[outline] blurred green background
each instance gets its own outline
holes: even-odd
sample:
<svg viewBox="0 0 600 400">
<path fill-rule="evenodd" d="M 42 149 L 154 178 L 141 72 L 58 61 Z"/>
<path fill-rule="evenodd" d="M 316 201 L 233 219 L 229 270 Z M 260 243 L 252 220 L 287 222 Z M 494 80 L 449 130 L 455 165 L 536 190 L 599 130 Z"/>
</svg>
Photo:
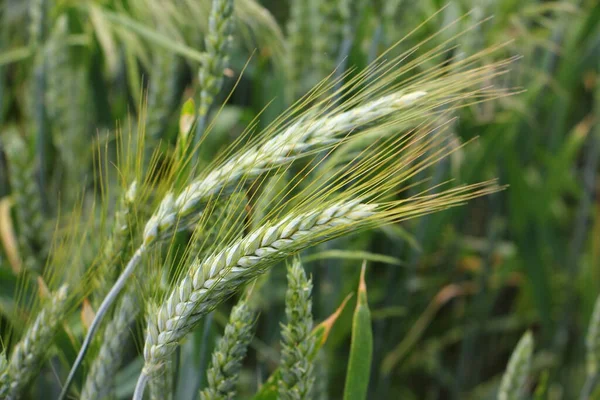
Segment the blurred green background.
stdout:
<svg viewBox="0 0 600 400">
<path fill-rule="evenodd" d="M 435 46 L 468 28 L 451 55 L 461 57 L 502 43 L 501 57 L 519 56 L 499 83 L 520 93 L 458 110 L 452 130 L 457 143 L 479 138 L 424 174 L 437 183 L 451 179 L 474 182 L 497 177 L 508 189 L 470 202 L 463 207 L 348 238 L 335 240 L 302 255 L 315 283 L 313 302 L 315 321 L 324 320 L 357 284 L 361 260 L 368 255 L 367 281 L 375 344 L 369 399 L 492 399 L 509 356 L 522 333 L 531 328 L 537 341 L 530 387 L 532 391 L 543 377 L 548 380 L 541 398 L 576 399 L 585 378 L 585 334 L 595 299 L 600 292 L 600 211 L 598 174 L 600 149 L 600 6 L 597 1 L 493 1 L 375 0 L 313 1 L 299 42 L 289 35 L 290 1 L 238 1 L 230 64 L 217 104 L 231 96 L 219 113 L 211 112 L 212 132 L 199 151 L 204 161 L 238 136 L 261 110 L 259 125 L 264 127 L 337 65 L 339 74 L 350 68 L 361 69 L 422 22 L 423 28 L 400 44 L 398 51 L 407 50 L 444 26 L 450 26 L 432 39 Z M 29 12 L 33 0 L 2 0 L 0 31 L 0 140 L 16 131 L 25 139 L 34 164 L 43 211 L 49 218 L 70 205 L 82 190 L 94 190 L 92 144 L 113 143 L 116 124 L 133 133 L 141 122 L 151 144 L 168 148 L 176 139 L 181 103 L 197 94 L 197 54 L 202 50 L 211 2 L 186 0 L 158 2 L 136 0 L 44 1 L 45 12 L 35 24 Z M 261 345 L 254 345 L 243 377 L 249 392 L 273 367 L 272 349 L 277 347 L 285 287 L 285 269 L 276 269 L 261 296 L 261 313 L 257 335 Z M 345 312 L 326 345 L 318 377 L 325 376 L 330 398 L 339 398 L 345 375 L 352 313 Z M 14 286 L 7 255 L 0 252 L 3 319 L 8 317 Z M 5 157 L 0 162 L 0 198 L 12 191 Z M 194 334 L 195 345 L 221 332 L 219 323 Z M 295 65 L 295 82 L 285 76 L 291 58 Z M 296 52 L 291 57 L 283 51 L 292 44 Z M 147 96 L 147 113 L 141 112 L 142 99 Z M 335 4 L 345 2 L 346 15 Z"/>
</svg>

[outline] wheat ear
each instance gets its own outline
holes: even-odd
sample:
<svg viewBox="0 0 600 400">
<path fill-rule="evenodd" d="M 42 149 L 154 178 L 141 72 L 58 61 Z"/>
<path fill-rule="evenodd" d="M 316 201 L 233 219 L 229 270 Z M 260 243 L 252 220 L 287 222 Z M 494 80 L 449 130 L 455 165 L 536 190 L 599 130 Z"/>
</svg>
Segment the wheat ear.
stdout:
<svg viewBox="0 0 600 400">
<path fill-rule="evenodd" d="M 222 250 L 211 255 L 202 261 L 195 259 L 188 272 L 161 305 L 156 314 L 148 316 L 148 324 L 144 349 L 145 364 L 136 389 L 135 399 L 141 399 L 147 378 L 159 370 L 161 365 L 175 349 L 179 340 L 185 336 L 202 317 L 240 287 L 263 272 L 275 262 L 323 238 L 326 233 L 346 229 L 364 221 L 374 214 L 376 206 L 350 201 L 335 204 L 321 210 L 297 214 L 291 214 L 275 223 L 266 224 Z"/>
<path fill-rule="evenodd" d="M 65 304 L 67 299 L 67 286 L 63 285 L 58 291 L 52 294 L 49 304 L 43 308 L 27 331 L 24 336 L 15 347 L 11 356 L 8 371 L 10 383 L 9 392 L 7 399 L 18 399 L 28 383 L 34 378 L 41 367 L 41 364 L 64 317 Z"/>
<path fill-rule="evenodd" d="M 426 95 L 426 92 L 414 92 L 405 95 L 399 94 L 388 95 L 351 110 L 328 117 L 319 118 L 309 123 L 298 121 L 261 145 L 249 149 L 234 157 L 202 178 L 195 180 L 184 189 L 177 197 L 172 193 L 167 194 L 154 214 L 147 223 L 144 232 L 144 242 L 148 244 L 159 238 L 169 237 L 176 225 L 187 226 L 190 218 L 198 218 L 198 214 L 209 200 L 223 194 L 231 193 L 239 184 L 241 180 L 251 181 L 263 174 L 288 163 L 301 156 L 316 149 L 323 149 L 342 140 L 342 135 L 364 126 L 414 104 L 417 100 Z"/>
<path fill-rule="evenodd" d="M 256 319 L 256 315 L 250 309 L 245 299 L 241 299 L 233 308 L 231 312 L 229 321 L 225 328 L 223 337 L 219 340 L 215 349 L 212 354 L 211 364 L 207 372 L 207 380 L 208 386 L 200 392 L 200 400 L 217 400 L 234 399 L 236 392 L 236 384 L 248 346 L 253 336 L 253 329 Z"/>
<path fill-rule="evenodd" d="M 580 400 L 586 400 L 590 399 L 600 379 L 600 296 L 597 297 L 589 324 L 585 342 L 586 346 L 587 376 L 580 396 Z"/>
<path fill-rule="evenodd" d="M 287 268 L 288 286 L 286 294 L 286 310 L 287 324 L 282 327 L 281 352 L 281 359 L 280 364 L 281 378 L 278 383 L 278 390 L 279 398 L 285 400 L 300 400 L 311 399 L 315 380 L 314 369 L 310 356 L 314 351 L 315 343 L 315 338 L 311 333 L 313 326 L 311 295 L 312 283 L 306 276 L 300 261 L 296 260 Z"/>
<path fill-rule="evenodd" d="M 10 382 L 8 368 L 8 362 L 6 356 L 5 351 L 0 352 L 0 398 L 7 398 L 10 386 Z"/>
<path fill-rule="evenodd" d="M 121 365 L 123 354 L 123 350 L 130 336 L 130 328 L 136 317 L 139 311 L 140 307 L 135 285 L 130 285 L 127 290 L 123 293 L 115 310 L 113 317 L 106 326 L 102 339 L 101 346 L 97 355 L 93 362 L 83 387 L 81 397 L 82 400 L 99 400 L 109 397 L 113 388 L 115 372 Z"/>
<path fill-rule="evenodd" d="M 15 202 L 16 214 L 19 231 L 19 245 L 22 259 L 26 269 L 32 271 L 41 272 L 45 262 L 45 256 L 49 246 L 45 231 L 40 192 L 38 187 L 34 161 L 32 153 L 22 138 L 16 134 L 8 135 L 5 144 L 6 153 L 9 162 L 11 183 Z"/>
<path fill-rule="evenodd" d="M 228 61 L 228 55 L 231 42 L 231 32 L 233 24 L 233 16 L 234 0 L 213 0 L 209 21 L 209 29 L 205 39 L 206 57 L 199 70 L 200 98 L 198 112 L 198 122 L 196 128 L 196 134 L 194 138 L 194 146 L 198 144 L 205 128 L 207 115 L 214 101 L 214 99 L 221 89 L 223 81 L 223 73 Z"/>
<path fill-rule="evenodd" d="M 522 398 L 526 380 L 530 371 L 534 344 L 532 335 L 529 330 L 521 338 L 511 356 L 506 370 L 503 376 L 498 394 L 498 400 L 517 400 Z"/>
</svg>

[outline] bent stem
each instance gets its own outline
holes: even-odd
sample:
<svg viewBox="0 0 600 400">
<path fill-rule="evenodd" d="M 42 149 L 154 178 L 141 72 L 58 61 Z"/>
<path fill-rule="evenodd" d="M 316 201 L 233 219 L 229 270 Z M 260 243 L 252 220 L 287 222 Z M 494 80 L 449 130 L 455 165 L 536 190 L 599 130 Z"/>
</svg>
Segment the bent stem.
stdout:
<svg viewBox="0 0 600 400">
<path fill-rule="evenodd" d="M 143 396 L 147 382 L 148 382 L 149 376 L 142 370 L 141 374 L 140 375 L 136 384 L 135 390 L 133 395 L 132 400 L 143 400 Z"/>
<path fill-rule="evenodd" d="M 139 263 L 147 247 L 143 243 L 136 251 L 119 277 L 107 295 L 103 300 L 90 326 L 80 350 L 59 396 L 57 400 L 65 400 L 78 368 L 82 362 L 93 339 L 95 334 L 100 326 L 103 318 L 106 314 L 118 296 Z"/>
</svg>

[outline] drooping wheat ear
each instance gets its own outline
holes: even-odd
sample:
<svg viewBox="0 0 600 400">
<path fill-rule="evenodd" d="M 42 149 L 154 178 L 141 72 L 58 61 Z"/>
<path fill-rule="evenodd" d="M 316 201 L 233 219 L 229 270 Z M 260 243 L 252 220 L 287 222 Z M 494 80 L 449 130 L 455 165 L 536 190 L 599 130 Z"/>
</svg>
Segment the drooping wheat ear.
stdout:
<svg viewBox="0 0 600 400">
<path fill-rule="evenodd" d="M 94 301 L 95 309 L 99 304 L 106 296 L 118 276 L 120 269 L 118 268 L 131 252 L 132 240 L 132 234 L 135 230 L 137 225 L 134 210 L 135 204 L 139 196 L 138 183 L 134 180 L 127 189 L 121 196 L 118 207 L 115 213 L 111 235 L 102 250 L 101 260 L 99 262 L 97 270 L 94 275 L 95 282 Z"/>
<path fill-rule="evenodd" d="M 248 235 L 204 259 L 194 261 L 188 272 L 174 288 L 155 314 L 149 316 L 144 350 L 145 364 L 135 396 L 141 396 L 147 377 L 155 373 L 175 349 L 180 339 L 184 337 L 203 316 L 247 282 L 262 273 L 275 262 L 284 258 L 316 241 L 322 240 L 327 233 L 348 230 L 373 216 L 377 206 L 352 201 L 337 203 L 318 211 L 291 214 L 275 223 L 268 223 Z"/>
<path fill-rule="evenodd" d="M 590 321 L 586 338 L 587 374 L 592 376 L 600 373 L 600 296 L 598 296 L 594 308 Z"/>
<path fill-rule="evenodd" d="M 310 20 L 311 16 L 310 1 L 304 0 L 292 0 L 290 6 L 290 14 L 287 26 L 287 58 L 288 62 L 286 66 L 289 76 L 289 81 L 288 86 L 290 99 L 294 99 L 302 91 L 303 85 L 303 81 L 311 52 L 310 37 Z"/>
<path fill-rule="evenodd" d="M 10 170 L 10 180 L 12 188 L 19 234 L 19 244 L 21 256 L 26 269 L 40 272 L 44 265 L 49 245 L 49 240 L 46 233 L 41 201 L 40 191 L 38 186 L 33 153 L 19 135 L 15 133 L 8 136 L 4 142 Z"/>
<path fill-rule="evenodd" d="M 198 124 L 194 142 L 194 146 L 198 143 L 205 127 L 207 115 L 216 95 L 218 94 L 222 87 L 224 70 L 228 63 L 229 55 L 229 49 L 231 45 L 231 32 L 233 24 L 233 16 L 234 0 L 212 0 L 212 6 L 209 22 L 209 29 L 205 38 L 206 56 L 205 61 L 200 65 L 199 72 L 200 98 L 198 112 Z"/>
<path fill-rule="evenodd" d="M 534 345 L 533 336 L 529 330 L 521 338 L 511 356 L 507 367 L 501 382 L 498 394 L 498 400 L 517 400 L 522 398 L 524 393 L 525 384 L 531 368 L 531 363 Z"/>
<path fill-rule="evenodd" d="M 123 293 L 115 310 L 112 319 L 107 324 L 102 337 L 101 346 L 97 355 L 93 362 L 83 387 L 81 397 L 82 400 L 98 400 L 110 398 L 113 390 L 115 373 L 119 368 L 121 364 L 123 356 L 123 351 L 130 337 L 130 329 L 139 312 L 140 308 L 136 285 L 130 284 L 127 290 Z"/>
<path fill-rule="evenodd" d="M 173 397 L 174 381 L 173 376 L 174 372 L 173 367 L 173 361 L 169 360 L 162 365 L 160 373 L 152 377 L 153 378 L 149 381 L 150 393 L 150 400 L 171 400 Z"/>
<path fill-rule="evenodd" d="M 58 330 L 62 321 L 65 316 L 65 306 L 67 299 L 67 286 L 63 285 L 59 290 L 52 294 L 48 304 L 43 308 L 36 318 L 33 324 L 29 327 L 24 336 L 14 348 L 11 357 L 8 371 L 10 383 L 9 392 L 7 399 L 19 399 L 21 393 L 32 378 L 36 376 Z"/>
<path fill-rule="evenodd" d="M 8 370 L 8 362 L 6 357 L 5 351 L 0 352 L 0 398 L 7 398 L 10 386 L 10 380 Z"/>
<path fill-rule="evenodd" d="M 182 228 L 189 225 L 188 219 L 197 218 L 199 213 L 210 199 L 223 194 L 230 194 L 242 180 L 249 182 L 267 172 L 282 166 L 305 154 L 317 149 L 323 149 L 333 145 L 343 139 L 342 135 L 371 123 L 414 104 L 427 93 L 423 92 L 414 92 L 403 95 L 399 93 L 388 95 L 355 108 L 329 117 L 318 118 L 311 122 L 298 121 L 288 127 L 284 131 L 263 143 L 240 153 L 206 175 L 188 185 L 177 197 L 172 193 L 167 194 L 154 214 L 147 223 L 144 232 L 144 243 L 149 244 L 158 238 L 169 237 L 175 226 Z"/>
<path fill-rule="evenodd" d="M 311 294 L 312 288 L 312 281 L 308 279 L 300 262 L 296 259 L 288 268 L 288 286 L 286 294 L 286 310 L 287 324 L 282 326 L 281 353 L 280 369 L 281 375 L 278 385 L 279 398 L 286 400 L 298 400 L 311 399 L 315 380 L 313 363 L 309 359 L 314 350 L 315 344 L 315 337 L 311 335 L 313 326 Z"/>
<path fill-rule="evenodd" d="M 252 312 L 247 304 L 246 299 L 241 299 L 233 308 L 230 314 L 229 321 L 225 328 L 223 337 L 219 340 L 215 349 L 212 354 L 210 367 L 207 372 L 207 380 L 208 386 L 200 392 L 200 400 L 217 400 L 234 399 L 236 394 L 236 385 L 238 378 L 247 349 L 253 336 L 253 329 L 256 318 L 256 314 Z"/>
</svg>

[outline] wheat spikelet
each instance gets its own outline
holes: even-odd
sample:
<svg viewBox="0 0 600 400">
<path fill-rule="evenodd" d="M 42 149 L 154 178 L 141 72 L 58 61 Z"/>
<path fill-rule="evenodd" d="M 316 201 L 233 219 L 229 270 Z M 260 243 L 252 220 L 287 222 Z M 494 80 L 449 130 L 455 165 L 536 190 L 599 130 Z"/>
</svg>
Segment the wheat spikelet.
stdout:
<svg viewBox="0 0 600 400">
<path fill-rule="evenodd" d="M 219 340 L 215 349 L 212 354 L 210 367 L 207 372 L 207 379 L 208 387 L 200 392 L 200 400 L 215 400 L 234 399 L 236 392 L 236 384 L 248 346 L 253 336 L 253 327 L 256 320 L 256 315 L 250 309 L 247 304 L 245 299 L 241 299 L 233 308 L 230 314 L 229 321 L 225 328 L 223 337 Z"/>
<path fill-rule="evenodd" d="M 92 364 L 89 372 L 86 377 L 81 396 L 81 400 L 103 399 L 109 397 L 113 389 L 115 373 L 121 365 L 123 354 L 123 350 L 130 336 L 130 328 L 136 317 L 140 309 L 139 300 L 135 285 L 130 285 L 121 297 L 112 318 L 107 324 L 102 337 L 101 346 L 97 355 Z"/>
<path fill-rule="evenodd" d="M 534 344 L 532 334 L 528 331 L 523 335 L 512 354 L 502 380 L 498 394 L 498 400 L 517 400 L 522 398 L 526 380 L 530 371 Z"/>
<path fill-rule="evenodd" d="M 31 379 L 35 377 L 48 350 L 64 316 L 65 305 L 67 298 L 67 287 L 65 284 L 56 292 L 52 294 L 49 304 L 39 313 L 34 322 L 13 350 L 11 357 L 8 371 L 10 382 L 9 393 L 6 399 L 18 399 L 21 393 L 25 388 Z"/>
<path fill-rule="evenodd" d="M 312 281 L 308 279 L 300 262 L 296 259 L 288 268 L 288 288 L 286 294 L 286 310 L 287 324 L 282 327 L 280 372 L 281 376 L 278 387 L 279 398 L 285 400 L 294 400 L 311 399 L 315 380 L 314 367 L 308 356 L 313 353 L 315 345 L 315 338 L 311 334 L 313 326 L 312 311 L 312 304 L 310 299 L 312 288 Z"/>
</svg>

